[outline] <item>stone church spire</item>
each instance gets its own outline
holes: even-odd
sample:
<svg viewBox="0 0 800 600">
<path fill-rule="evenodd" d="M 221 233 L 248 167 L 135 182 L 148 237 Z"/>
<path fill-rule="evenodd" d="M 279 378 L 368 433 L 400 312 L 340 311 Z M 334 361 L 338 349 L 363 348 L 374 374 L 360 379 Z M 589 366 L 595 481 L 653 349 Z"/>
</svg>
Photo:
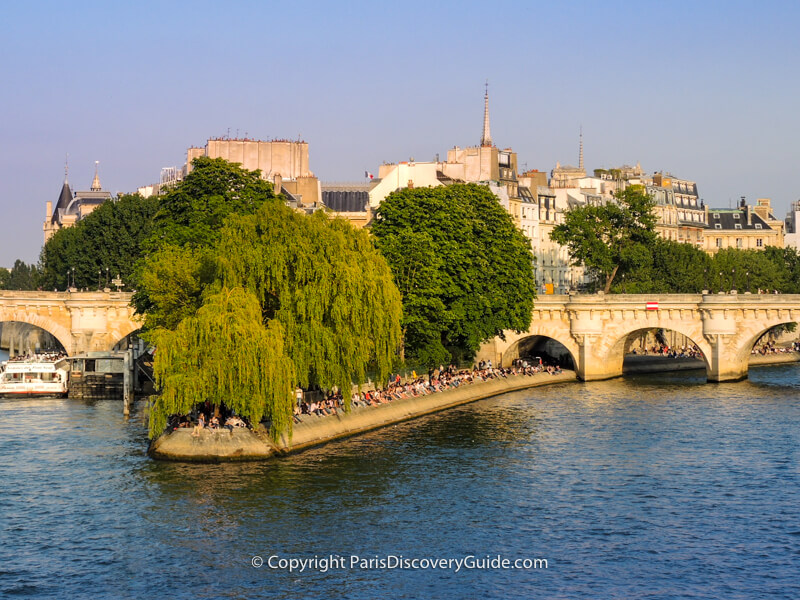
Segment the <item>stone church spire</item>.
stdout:
<svg viewBox="0 0 800 600">
<path fill-rule="evenodd" d="M 483 132 L 481 140 L 481 146 L 487 146 L 491 147 L 493 145 L 490 132 L 489 108 L 488 87 L 488 80 L 485 85 L 485 102 L 484 113 Z"/>
<path fill-rule="evenodd" d="M 98 173 L 98 169 L 99 161 L 95 161 L 95 173 L 93 181 L 90 190 L 93 191 L 101 191 L 102 189 L 100 182 Z"/>
</svg>

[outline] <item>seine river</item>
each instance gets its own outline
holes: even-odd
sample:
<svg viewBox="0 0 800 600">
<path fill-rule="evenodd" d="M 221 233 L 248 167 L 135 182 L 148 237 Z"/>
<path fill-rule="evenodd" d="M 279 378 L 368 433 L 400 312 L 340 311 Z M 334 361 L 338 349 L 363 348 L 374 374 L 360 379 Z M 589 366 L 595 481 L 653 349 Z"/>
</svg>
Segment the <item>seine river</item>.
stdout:
<svg viewBox="0 0 800 600">
<path fill-rule="evenodd" d="M 697 375 L 644 376 L 586 385 L 574 383 L 534 389 L 483 401 L 283 459 L 257 464 L 200 465 L 157 463 L 143 455 L 147 443 L 141 406 L 128 422 L 122 418 L 120 401 L 0 400 L 0 597 L 67 598 L 706 598 L 800 598 L 800 365 L 752 369 L 749 382 L 706 386 Z M 268 566 L 289 559 L 328 558 L 336 559 L 325 573 L 322 559 L 303 573 Z M 518 569 L 456 567 L 455 559 L 467 557 L 472 567 L 493 565 L 485 557 L 522 561 Z M 351 564 L 352 558 L 406 562 L 407 568 L 378 569 L 366 563 Z M 434 569 L 425 559 L 454 559 Z M 532 569 L 533 559 L 547 559 L 547 568 Z"/>
</svg>

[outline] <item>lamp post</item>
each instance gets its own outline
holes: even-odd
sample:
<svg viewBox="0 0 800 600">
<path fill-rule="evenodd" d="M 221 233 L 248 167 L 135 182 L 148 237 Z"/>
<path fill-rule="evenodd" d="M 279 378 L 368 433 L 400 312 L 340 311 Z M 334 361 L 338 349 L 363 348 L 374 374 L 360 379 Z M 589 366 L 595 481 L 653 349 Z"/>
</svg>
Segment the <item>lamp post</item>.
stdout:
<svg viewBox="0 0 800 600">
<path fill-rule="evenodd" d="M 719 290 L 720 292 L 724 292 L 724 287 L 723 272 L 719 272 Z"/>
<path fill-rule="evenodd" d="M 705 290 L 709 290 L 708 272 L 708 268 L 704 268 L 704 288 Z"/>
<path fill-rule="evenodd" d="M 732 291 L 736 289 L 735 270 L 735 268 L 732 268 L 731 291 L 732 289 Z"/>
<path fill-rule="evenodd" d="M 98 272 L 98 291 L 101 291 L 102 287 L 102 283 L 101 279 L 102 269 L 99 269 Z"/>
<path fill-rule="evenodd" d="M 750 278 L 749 271 L 746 272 L 747 286 L 747 292 L 750 292 Z"/>
</svg>

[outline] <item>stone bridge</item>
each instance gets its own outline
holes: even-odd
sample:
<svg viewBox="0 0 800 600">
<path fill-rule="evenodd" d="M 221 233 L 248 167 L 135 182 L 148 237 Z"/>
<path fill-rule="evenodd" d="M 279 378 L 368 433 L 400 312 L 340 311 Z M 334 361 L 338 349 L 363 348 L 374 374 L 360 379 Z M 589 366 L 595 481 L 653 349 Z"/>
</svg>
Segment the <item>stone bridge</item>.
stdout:
<svg viewBox="0 0 800 600">
<path fill-rule="evenodd" d="M 130 305 L 132 294 L 127 292 L 52 292 L 0 291 L 0 322 L 15 322 L 29 324 L 45 330 L 57 339 L 70 356 L 90 351 L 110 351 L 117 343 L 141 327 L 140 321 L 134 317 L 134 310 Z"/>
<path fill-rule="evenodd" d="M 586 381 L 612 378 L 622 374 L 626 341 L 633 334 L 655 329 L 675 331 L 689 338 L 702 352 L 709 381 L 730 381 L 747 377 L 749 359 L 755 343 L 766 331 L 777 325 L 800 321 L 800 295 L 754 295 L 750 294 L 686 295 L 636 295 L 630 294 L 598 295 L 543 296 L 535 300 L 531 330 L 522 333 L 506 332 L 505 341 L 497 338 L 481 347 L 480 356 L 493 358 L 496 364 L 510 365 L 511 361 L 520 356 L 520 347 L 548 337 L 562 344 L 572 357 L 579 377 Z"/>
</svg>

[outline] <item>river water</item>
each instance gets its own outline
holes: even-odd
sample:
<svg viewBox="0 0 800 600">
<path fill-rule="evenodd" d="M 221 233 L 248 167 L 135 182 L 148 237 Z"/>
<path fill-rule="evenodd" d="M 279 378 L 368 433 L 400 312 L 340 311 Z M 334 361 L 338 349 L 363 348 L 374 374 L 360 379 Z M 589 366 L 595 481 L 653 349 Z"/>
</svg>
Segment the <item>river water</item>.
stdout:
<svg viewBox="0 0 800 600">
<path fill-rule="evenodd" d="M 125 422 L 120 401 L 0 400 L 0 597 L 63 598 L 706 598 L 800 598 L 800 454 L 800 365 L 752 369 L 749 381 L 708 386 L 695 374 L 644 376 L 590 384 L 567 384 L 533 389 L 483 401 L 278 460 L 262 463 L 215 465 L 170 464 L 151 461 L 143 454 L 147 443 L 141 404 L 131 419 Z M 547 559 L 547 569 L 388 569 L 350 568 L 351 557 L 463 558 Z M 252 566 L 253 557 L 309 558 L 339 556 L 349 567 L 299 572 Z"/>
</svg>

